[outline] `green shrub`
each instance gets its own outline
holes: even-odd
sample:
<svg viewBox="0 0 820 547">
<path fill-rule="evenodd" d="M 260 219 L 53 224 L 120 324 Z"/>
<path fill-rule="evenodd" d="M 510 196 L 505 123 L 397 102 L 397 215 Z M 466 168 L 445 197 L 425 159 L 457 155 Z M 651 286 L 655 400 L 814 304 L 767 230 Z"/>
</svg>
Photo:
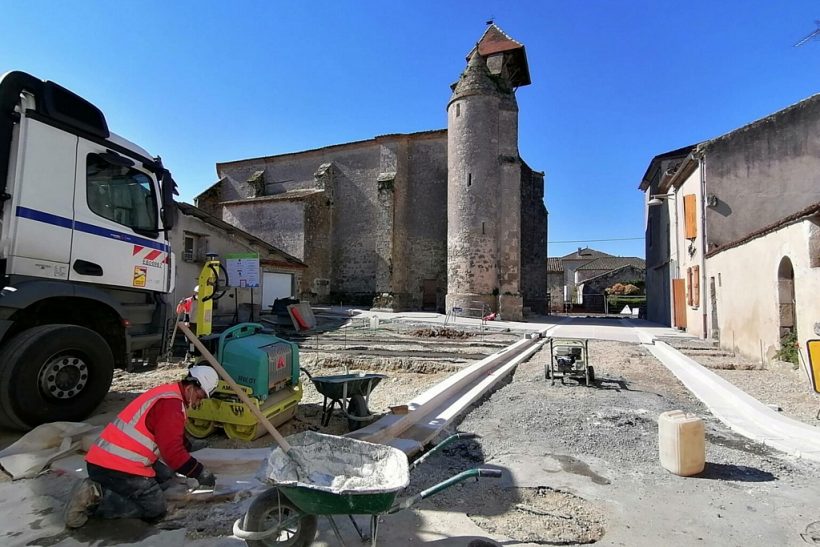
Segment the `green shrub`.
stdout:
<svg viewBox="0 0 820 547">
<path fill-rule="evenodd" d="M 795 330 L 790 330 L 789 333 L 782 337 L 780 342 L 782 347 L 774 354 L 774 358 L 778 360 L 791 363 L 796 368 L 798 365 L 798 348 L 797 335 Z"/>
</svg>

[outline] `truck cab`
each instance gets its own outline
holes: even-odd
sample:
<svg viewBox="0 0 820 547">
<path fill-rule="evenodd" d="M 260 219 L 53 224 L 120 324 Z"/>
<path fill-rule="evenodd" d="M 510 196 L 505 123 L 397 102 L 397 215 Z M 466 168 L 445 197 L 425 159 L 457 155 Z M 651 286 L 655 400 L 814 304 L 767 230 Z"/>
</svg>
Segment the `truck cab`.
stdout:
<svg viewBox="0 0 820 547">
<path fill-rule="evenodd" d="M 27 429 L 52 420 L 75 421 L 85 418 L 100 403 L 110 387 L 114 368 L 131 369 L 134 363 L 155 363 L 161 352 L 170 317 L 166 294 L 173 290 L 174 260 L 167 235 L 176 220 L 176 185 L 161 161 L 140 147 L 110 132 L 104 115 L 95 105 L 53 82 L 40 80 L 22 72 L 9 72 L 0 79 L 0 313 L 0 426 Z"/>
</svg>

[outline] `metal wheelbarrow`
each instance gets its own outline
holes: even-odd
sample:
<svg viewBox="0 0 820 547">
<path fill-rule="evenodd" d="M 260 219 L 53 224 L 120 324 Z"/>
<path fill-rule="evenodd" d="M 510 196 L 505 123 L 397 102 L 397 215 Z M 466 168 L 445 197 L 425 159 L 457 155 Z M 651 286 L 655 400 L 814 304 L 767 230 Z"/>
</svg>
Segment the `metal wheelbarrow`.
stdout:
<svg viewBox="0 0 820 547">
<path fill-rule="evenodd" d="M 299 468 L 279 447 L 270 455 L 267 473 L 268 482 L 275 485 L 255 498 L 243 518 L 234 522 L 233 533 L 252 547 L 299 547 L 311 545 L 316 535 L 318 515 L 326 516 L 340 545 L 345 545 L 334 516 L 347 515 L 360 538 L 376 547 L 380 516 L 398 512 L 469 478 L 490 477 L 499 478 L 501 470 L 477 468 L 464 471 L 414 495 L 398 499 L 398 493 L 409 485 L 409 472 L 430 455 L 458 439 L 474 438 L 478 435 L 459 433 L 447 438 L 409 466 L 404 453 L 397 449 L 344 437 L 337 437 L 308 431 L 289 437 L 292 450 L 298 452 Z M 363 532 L 353 515 L 370 515 L 370 535 Z"/>
<path fill-rule="evenodd" d="M 368 407 L 369 397 L 374 388 L 387 376 L 380 374 L 370 374 L 360 373 L 324 376 L 312 376 L 307 370 L 302 369 L 314 385 L 319 393 L 324 396 L 322 412 L 321 427 L 327 427 L 334 408 L 337 405 L 347 419 L 349 430 L 354 431 L 362 427 L 364 423 L 370 420 L 372 415 Z"/>
</svg>

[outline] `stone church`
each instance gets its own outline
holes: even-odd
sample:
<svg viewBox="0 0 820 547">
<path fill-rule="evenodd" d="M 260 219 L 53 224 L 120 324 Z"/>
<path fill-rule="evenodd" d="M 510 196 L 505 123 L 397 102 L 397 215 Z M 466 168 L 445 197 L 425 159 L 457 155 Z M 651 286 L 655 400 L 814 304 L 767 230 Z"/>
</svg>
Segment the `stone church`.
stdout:
<svg viewBox="0 0 820 547">
<path fill-rule="evenodd" d="M 544 312 L 546 300 L 546 252 L 547 214 L 544 204 L 544 173 L 532 170 L 519 156 L 517 88 L 531 84 L 525 47 L 491 24 L 467 56 L 467 66 L 455 83 L 447 107 L 447 129 L 407 134 L 386 134 L 371 139 L 297 152 L 216 164 L 219 181 L 196 197 L 197 206 L 301 259 L 308 265 L 295 294 L 314 303 L 356 304 L 396 310 L 436 309 L 443 312 L 459 306 L 466 313 L 487 310 L 498 311 L 504 319 L 521 320 L 525 311 Z"/>
</svg>

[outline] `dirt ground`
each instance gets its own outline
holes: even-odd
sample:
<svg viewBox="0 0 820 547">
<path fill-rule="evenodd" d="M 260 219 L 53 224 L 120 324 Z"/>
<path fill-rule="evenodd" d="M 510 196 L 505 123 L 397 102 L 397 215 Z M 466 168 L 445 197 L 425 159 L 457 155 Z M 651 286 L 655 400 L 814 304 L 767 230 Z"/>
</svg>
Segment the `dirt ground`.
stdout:
<svg viewBox="0 0 820 547">
<path fill-rule="evenodd" d="M 680 525 L 669 526 L 667 545 L 718 544 L 710 540 L 710 526 L 728 539 L 722 545 L 792 545 L 779 524 L 750 533 L 741 523 L 765 512 L 768 520 L 803 527 L 811 523 L 811 510 L 801 511 L 801 487 L 816 484 L 817 466 L 785 457 L 729 431 L 661 364 L 640 345 L 594 340 L 590 342 L 590 359 L 596 370 L 596 387 L 584 387 L 571 380 L 551 386 L 543 375 L 548 351 L 538 352 L 492 393 L 484 397 L 450 429 L 481 434 L 481 440 L 459 443 L 430 458 L 412 477 L 408 493 L 418 492 L 458 472 L 479 466 L 503 469 L 506 479 L 463 483 L 421 503 L 420 509 L 464 513 L 485 532 L 532 544 L 565 544 L 652 545 L 666 519 L 677 521 L 679 511 L 691 512 Z M 463 367 L 516 341 L 521 335 L 505 332 L 444 331 L 422 326 L 387 323 L 375 332 L 363 327 L 332 331 L 301 339 L 301 364 L 315 376 L 363 371 L 388 375 L 371 395 L 369 407 L 375 418 L 389 411 L 389 406 L 402 404 Z M 809 395 L 799 370 L 763 369 L 729 355 L 676 341 L 682 350 L 764 402 L 780 405 L 786 414 L 816 426 L 817 399 Z M 658 464 L 657 419 L 661 412 L 676 409 L 696 413 L 706 421 L 708 468 L 696 479 L 684 479 L 669 473 Z M 224 537 L 250 504 L 250 494 L 237 496 L 229 503 L 188 504 L 174 508 L 159 529 L 185 529 L 188 539 Z M 150 386 L 184 377 L 184 366 L 169 362 L 154 370 L 138 374 L 116 373 L 112 389 L 95 420 L 102 421 Z M 278 428 L 286 435 L 309 429 L 338 434 L 347 432 L 347 422 L 337 409 L 328 427 L 320 427 L 322 397 L 304 376 L 304 397 L 294 419 Z M 229 440 L 220 431 L 205 440 L 205 445 L 216 448 L 268 447 L 273 443 L 268 436 L 249 443 Z M 67 499 L 70 481 L 56 476 L 54 497 Z"/>
</svg>

